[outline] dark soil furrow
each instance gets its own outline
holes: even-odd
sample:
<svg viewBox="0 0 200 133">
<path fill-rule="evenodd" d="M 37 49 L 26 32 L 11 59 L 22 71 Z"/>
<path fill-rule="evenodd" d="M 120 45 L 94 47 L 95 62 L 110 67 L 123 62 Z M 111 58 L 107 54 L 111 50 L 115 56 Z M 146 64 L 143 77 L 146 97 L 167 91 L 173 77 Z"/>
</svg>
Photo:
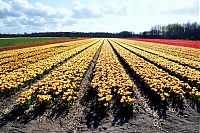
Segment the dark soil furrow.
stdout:
<svg viewBox="0 0 200 133">
<path fill-rule="evenodd" d="M 69 120 L 66 126 L 67 127 L 68 127 L 69 132 L 78 132 L 78 130 L 77 126 L 80 126 L 81 121 L 83 118 L 85 112 L 84 112 L 86 108 L 80 103 L 85 101 L 82 101 L 82 98 L 88 89 L 89 87 L 90 82 L 92 78 L 92 76 L 93 70 L 95 66 L 101 50 L 102 46 L 104 42 L 105 41 L 103 41 L 97 52 L 94 57 L 94 58 L 91 63 L 89 68 L 86 73 L 81 83 L 80 99 L 75 102 L 75 106 L 73 106 L 73 108 L 69 113 L 69 115 L 67 115 L 67 119 Z"/>
<path fill-rule="evenodd" d="M 145 88 L 146 88 L 141 81 L 140 82 L 137 76 L 136 78 L 136 74 L 133 71 L 128 65 L 128 64 L 124 62 L 124 60 L 120 57 L 119 53 L 115 50 L 111 42 L 109 41 L 110 44 L 118 59 L 121 64 L 125 70 L 131 80 L 136 84 L 137 88 L 136 90 L 135 88 L 135 96 L 137 100 L 138 107 L 136 108 L 138 108 L 140 113 L 146 113 L 144 114 L 148 113 L 149 114 L 148 117 L 152 117 L 149 119 L 153 119 L 153 124 L 156 124 L 154 125 L 161 129 L 160 125 L 158 125 L 159 119 L 158 110 L 153 110 L 152 107 L 149 106 L 149 103 L 154 101 L 150 101 L 154 99 L 147 99 L 151 97 L 146 95 L 150 95 L 145 92 L 146 91 Z"/>
</svg>

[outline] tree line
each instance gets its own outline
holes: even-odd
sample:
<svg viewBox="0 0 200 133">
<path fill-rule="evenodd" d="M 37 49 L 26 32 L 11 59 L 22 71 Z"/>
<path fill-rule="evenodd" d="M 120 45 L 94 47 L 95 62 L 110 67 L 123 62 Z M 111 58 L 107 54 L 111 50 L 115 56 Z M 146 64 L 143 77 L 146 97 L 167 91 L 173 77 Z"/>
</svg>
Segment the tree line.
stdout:
<svg viewBox="0 0 200 133">
<path fill-rule="evenodd" d="M 165 26 L 157 25 L 154 26 L 150 29 L 152 30 L 141 32 L 143 33 L 135 34 L 134 32 L 124 31 L 118 33 L 100 32 L 45 32 L 33 33 L 27 34 L 29 33 L 19 34 L 0 34 L 0 38 L 13 37 L 68 37 L 72 38 L 81 37 L 95 37 L 118 38 L 146 38 L 165 39 L 177 39 L 196 40 L 200 40 L 200 24 L 196 23 L 198 22 L 191 23 L 187 22 L 189 23 L 181 24 L 177 24 L 179 23 L 173 24 L 169 24 Z"/>
<path fill-rule="evenodd" d="M 179 23 L 173 24 L 169 24 L 165 26 L 157 25 L 153 26 L 150 31 L 146 31 L 140 34 L 140 37 L 143 38 L 156 38 L 173 39 L 178 39 L 195 40 L 200 40 L 200 24 L 196 23 L 198 22 L 191 23 L 187 22 L 189 23 L 181 24 L 177 24 Z"/>
<path fill-rule="evenodd" d="M 20 34 L 0 34 L 0 37 L 6 37 L 4 38 L 9 37 L 68 37 L 72 38 L 81 37 L 87 37 L 91 38 L 95 37 L 106 38 L 131 38 L 135 37 L 135 34 L 131 32 L 127 31 L 123 31 L 119 33 L 97 32 L 87 32 L 89 33 L 83 32 L 44 32 L 34 33 L 26 34 L 28 33 Z"/>
</svg>

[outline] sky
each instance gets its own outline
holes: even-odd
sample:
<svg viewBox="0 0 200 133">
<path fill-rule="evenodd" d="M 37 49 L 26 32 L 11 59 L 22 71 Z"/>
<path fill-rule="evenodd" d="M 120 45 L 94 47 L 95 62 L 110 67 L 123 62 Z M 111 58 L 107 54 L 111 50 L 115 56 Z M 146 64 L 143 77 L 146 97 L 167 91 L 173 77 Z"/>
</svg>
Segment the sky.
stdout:
<svg viewBox="0 0 200 133">
<path fill-rule="evenodd" d="M 200 0 L 122 0 L 55 0 L 0 0 L 0 33 L 21 33 L 28 32 L 26 33 L 39 32 L 57 32 L 62 31 L 66 32 L 70 31 L 85 32 L 112 32 L 131 31 L 137 33 L 145 31 L 150 30 L 152 26 L 159 24 L 162 25 L 166 25 L 170 23 L 181 23 L 179 24 L 190 22 L 200 22 Z"/>
</svg>

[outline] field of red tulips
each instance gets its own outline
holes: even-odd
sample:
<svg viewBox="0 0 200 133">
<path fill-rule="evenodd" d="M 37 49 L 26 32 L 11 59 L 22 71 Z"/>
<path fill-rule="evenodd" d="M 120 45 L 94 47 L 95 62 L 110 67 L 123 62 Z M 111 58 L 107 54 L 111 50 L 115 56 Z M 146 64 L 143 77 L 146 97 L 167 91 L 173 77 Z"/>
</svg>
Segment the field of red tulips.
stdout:
<svg viewBox="0 0 200 133">
<path fill-rule="evenodd" d="M 165 44 L 179 46 L 187 47 L 196 48 L 200 48 L 200 41 L 196 41 L 182 40 L 177 40 L 163 39 L 148 39 L 136 38 L 132 40 L 141 41 L 150 42 L 154 43 Z"/>
<path fill-rule="evenodd" d="M 57 43 L 46 45 L 9 50 L 0 52 L 0 132 L 99 132 L 182 132 L 199 132 L 200 121 L 200 49 L 194 48 L 175 46 L 176 45 L 189 45 L 188 41 L 182 42 L 171 40 L 145 40 L 141 39 L 133 40 L 129 39 L 107 38 L 90 38 Z M 162 45 L 157 43 L 169 43 L 174 45 Z M 191 45 L 195 43 L 191 40 Z"/>
</svg>

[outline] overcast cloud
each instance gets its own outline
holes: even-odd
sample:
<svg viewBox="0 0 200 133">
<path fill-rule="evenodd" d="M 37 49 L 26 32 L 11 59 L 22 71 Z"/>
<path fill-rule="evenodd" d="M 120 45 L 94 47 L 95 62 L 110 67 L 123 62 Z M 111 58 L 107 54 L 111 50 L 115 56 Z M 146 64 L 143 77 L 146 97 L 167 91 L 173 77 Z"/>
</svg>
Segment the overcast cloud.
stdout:
<svg viewBox="0 0 200 133">
<path fill-rule="evenodd" d="M 147 29 L 156 24 L 164 24 L 177 22 L 182 23 L 189 21 L 199 21 L 199 0 L 170 0 L 166 1 L 154 0 L 146 0 L 142 1 L 132 0 L 127 0 L 125 2 L 118 0 L 100 0 L 102 1 L 94 0 L 69 0 L 68 2 L 62 1 L 58 4 L 59 3 L 52 4 L 52 0 L 46 0 L 46 2 L 38 0 L 0 0 L 0 33 L 16 33 L 31 32 L 54 31 L 100 31 L 117 32 L 125 30 L 134 31 L 139 32 Z"/>
</svg>

